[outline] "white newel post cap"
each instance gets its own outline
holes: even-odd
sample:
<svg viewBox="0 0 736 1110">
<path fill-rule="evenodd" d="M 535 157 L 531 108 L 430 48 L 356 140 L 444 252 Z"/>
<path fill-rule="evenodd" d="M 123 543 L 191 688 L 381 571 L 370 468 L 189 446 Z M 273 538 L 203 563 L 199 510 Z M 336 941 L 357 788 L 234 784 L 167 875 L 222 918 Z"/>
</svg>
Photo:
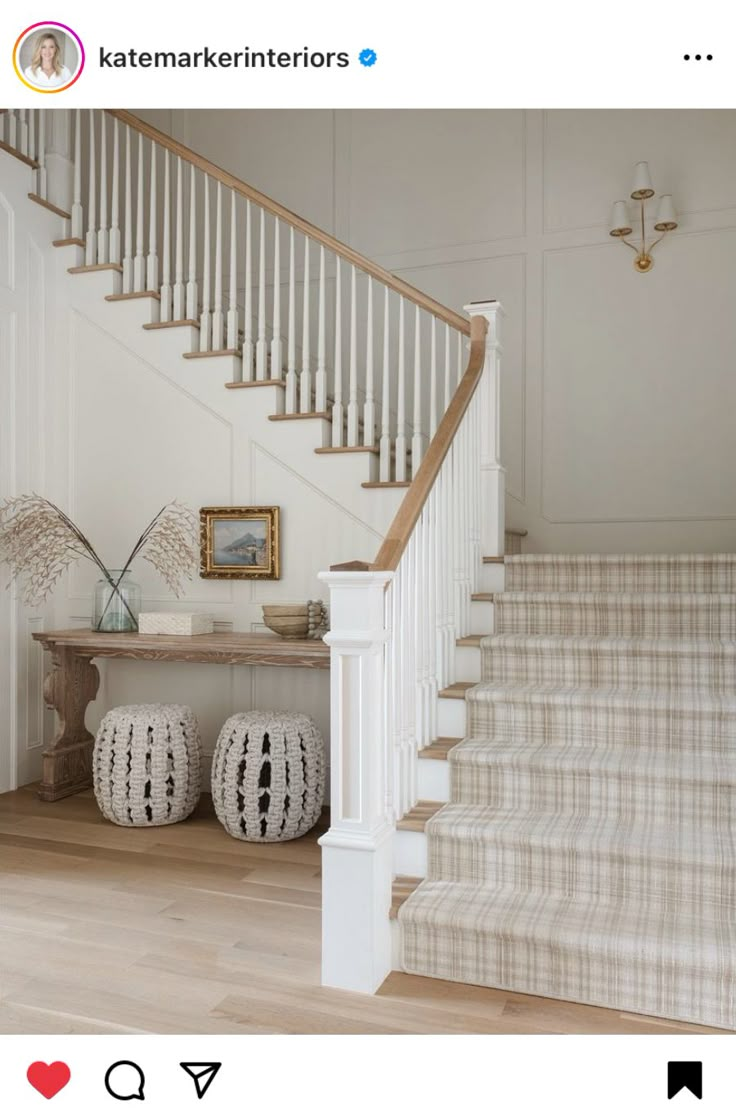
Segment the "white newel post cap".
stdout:
<svg viewBox="0 0 736 1110">
<path fill-rule="evenodd" d="M 330 631 L 324 636 L 324 642 L 331 646 L 348 646 L 349 642 L 357 648 L 366 646 L 371 643 L 383 643 L 385 638 L 384 595 L 386 586 L 394 578 L 394 571 L 341 571 L 319 571 L 318 578 L 330 587 Z"/>
<path fill-rule="evenodd" d="M 488 322 L 487 346 L 501 348 L 501 322 L 505 314 L 503 307 L 499 301 L 491 299 L 484 301 L 472 302 L 464 306 L 464 311 L 470 316 L 484 316 Z"/>
</svg>

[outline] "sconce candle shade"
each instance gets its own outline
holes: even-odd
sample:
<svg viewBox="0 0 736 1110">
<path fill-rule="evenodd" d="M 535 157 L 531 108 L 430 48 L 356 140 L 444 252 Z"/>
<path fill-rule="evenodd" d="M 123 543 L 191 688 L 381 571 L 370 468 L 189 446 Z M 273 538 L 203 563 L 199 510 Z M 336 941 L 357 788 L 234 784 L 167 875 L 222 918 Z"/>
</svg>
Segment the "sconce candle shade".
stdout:
<svg viewBox="0 0 736 1110">
<path fill-rule="evenodd" d="M 655 229 L 662 232 L 673 230 L 678 226 L 676 213 L 671 195 L 664 194 L 660 199 Z"/>
<path fill-rule="evenodd" d="M 654 190 L 652 185 L 647 162 L 640 162 L 636 164 L 634 176 L 634 187 L 631 195 L 632 199 L 640 200 L 647 199 L 654 195 Z"/>
<path fill-rule="evenodd" d="M 610 235 L 617 237 L 622 237 L 631 234 L 632 230 L 629 220 L 627 206 L 625 201 L 616 201 L 613 206 L 610 225 Z"/>
</svg>

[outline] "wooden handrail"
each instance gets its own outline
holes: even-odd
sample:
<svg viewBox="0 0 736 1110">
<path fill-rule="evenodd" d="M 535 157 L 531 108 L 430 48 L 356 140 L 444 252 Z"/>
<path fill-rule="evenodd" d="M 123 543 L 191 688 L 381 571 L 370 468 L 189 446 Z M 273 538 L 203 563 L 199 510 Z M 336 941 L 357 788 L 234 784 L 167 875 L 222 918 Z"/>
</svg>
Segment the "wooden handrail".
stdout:
<svg viewBox="0 0 736 1110">
<path fill-rule="evenodd" d="M 370 569 L 374 571 L 395 571 L 415 526 L 480 380 L 485 360 L 485 341 L 488 324 L 484 316 L 472 316 L 470 323 L 471 350 L 467 368 L 455 392 L 404 499 L 397 512 L 375 560 Z"/>
<path fill-rule="evenodd" d="M 471 332 L 469 320 L 440 303 L 353 249 L 244 182 L 126 110 L 104 109 L 108 113 L 234 191 L 245 197 L 307 236 L 382 283 L 395 292 L 465 335 L 470 336 Z"/>
</svg>

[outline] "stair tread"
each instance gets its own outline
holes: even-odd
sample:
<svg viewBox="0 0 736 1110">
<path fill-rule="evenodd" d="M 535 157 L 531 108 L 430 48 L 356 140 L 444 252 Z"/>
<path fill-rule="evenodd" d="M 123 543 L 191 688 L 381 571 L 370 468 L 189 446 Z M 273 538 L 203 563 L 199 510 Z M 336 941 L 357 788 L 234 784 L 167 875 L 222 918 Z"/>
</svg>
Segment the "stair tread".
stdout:
<svg viewBox="0 0 736 1110">
<path fill-rule="evenodd" d="M 552 602 L 568 605 L 592 603 L 599 604 L 614 603 L 654 603 L 662 605 L 670 604 L 674 601 L 695 604 L 736 604 L 736 593 L 717 593 L 686 591 L 616 591 L 595 590 L 585 591 L 504 591 L 496 594 L 495 599 L 499 602 L 511 603 Z"/>
<path fill-rule="evenodd" d="M 501 632 L 488 634 L 478 637 L 466 637 L 465 639 L 479 639 L 481 648 L 492 650 L 521 647 L 541 651 L 568 647 L 575 650 L 606 649 L 616 652 L 632 647 L 642 650 L 686 654 L 693 651 L 722 651 L 736 654 L 736 639 L 695 635 L 678 637 L 664 636 L 579 635 L 556 633 Z"/>
<path fill-rule="evenodd" d="M 447 760 L 447 753 L 461 741 L 461 737 L 440 737 L 422 749 L 418 753 L 418 757 L 426 759 L 434 759 Z"/>
<path fill-rule="evenodd" d="M 590 854 L 619 851 L 629 856 L 676 858 L 685 863 L 707 862 L 736 869 L 736 825 L 716 826 L 694 821 L 671 822 L 659 819 L 636 817 L 623 821 L 614 816 L 529 812 L 449 802 L 432 818 L 427 830 L 429 836 L 489 843 L 521 843 L 547 850 L 559 848 Z"/>
<path fill-rule="evenodd" d="M 574 744 L 549 744 L 529 740 L 490 741 L 486 738 L 470 736 L 452 749 L 448 757 L 450 762 L 467 764 L 548 771 L 563 773 L 579 771 L 600 777 L 624 773 L 628 781 L 654 780 L 659 783 L 666 782 L 707 783 L 717 786 L 736 786 L 736 744 L 733 756 L 703 751 L 698 747 L 678 749 L 676 757 L 666 752 Z"/>
<path fill-rule="evenodd" d="M 729 952 L 736 946 L 736 920 L 729 906 L 719 914 L 710 907 L 704 913 L 699 906 L 680 904 L 674 909 L 655 902 L 638 901 L 633 904 L 596 894 L 568 896 L 557 893 L 520 892 L 513 888 L 452 882 L 447 880 L 425 880 L 407 899 L 399 910 L 399 918 L 403 925 L 425 921 L 434 928 L 451 928 L 455 934 L 461 931 L 508 936 L 553 948 L 573 947 L 577 950 L 592 950 L 611 960 L 624 957 L 643 963 L 676 961 L 686 966 L 719 969 L 730 962 Z"/>
<path fill-rule="evenodd" d="M 468 681 L 456 682 L 445 688 L 439 692 L 439 697 L 442 698 L 462 700 L 464 699 L 467 691 L 473 687 L 475 683 Z"/>
<path fill-rule="evenodd" d="M 671 564 L 683 565 L 699 563 L 704 564 L 711 562 L 736 564 L 736 553 L 716 553 L 669 554 L 599 553 L 582 554 L 566 553 L 559 554 L 547 553 L 537 553 L 506 555 L 505 559 L 506 563 L 527 565 L 540 564 L 588 565 L 597 562 L 610 564 L 619 563 L 664 565 Z"/>
<path fill-rule="evenodd" d="M 576 687 L 560 685 L 555 683 L 523 682 L 500 683 L 480 681 L 476 683 L 455 684 L 450 689 L 463 685 L 471 691 L 467 700 L 484 702 L 495 701 L 499 702 L 516 701 L 561 705 L 580 704 L 591 706 L 597 705 L 624 709 L 635 708 L 667 708 L 675 710 L 719 710 L 736 711 L 736 694 L 732 696 L 698 691 L 694 693 L 677 693 L 628 687 Z"/>
</svg>

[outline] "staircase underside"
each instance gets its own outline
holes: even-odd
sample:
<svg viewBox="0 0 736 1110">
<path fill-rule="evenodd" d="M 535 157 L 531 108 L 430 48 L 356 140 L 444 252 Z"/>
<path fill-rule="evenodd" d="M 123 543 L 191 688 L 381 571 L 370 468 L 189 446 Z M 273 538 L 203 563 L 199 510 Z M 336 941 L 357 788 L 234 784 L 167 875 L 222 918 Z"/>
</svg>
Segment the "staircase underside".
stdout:
<svg viewBox="0 0 736 1110">
<path fill-rule="evenodd" d="M 423 802 L 428 851 L 427 878 L 413 890 L 406 879 L 398 910 L 403 967 L 413 973 L 732 1029 L 736 1027 L 736 831 L 734 816 L 736 785 L 736 556 L 506 556 L 506 592 L 494 597 L 494 634 L 481 638 L 481 682 L 465 690 L 467 737 L 430 756 L 448 759 L 451 800 L 435 813 Z"/>
</svg>

